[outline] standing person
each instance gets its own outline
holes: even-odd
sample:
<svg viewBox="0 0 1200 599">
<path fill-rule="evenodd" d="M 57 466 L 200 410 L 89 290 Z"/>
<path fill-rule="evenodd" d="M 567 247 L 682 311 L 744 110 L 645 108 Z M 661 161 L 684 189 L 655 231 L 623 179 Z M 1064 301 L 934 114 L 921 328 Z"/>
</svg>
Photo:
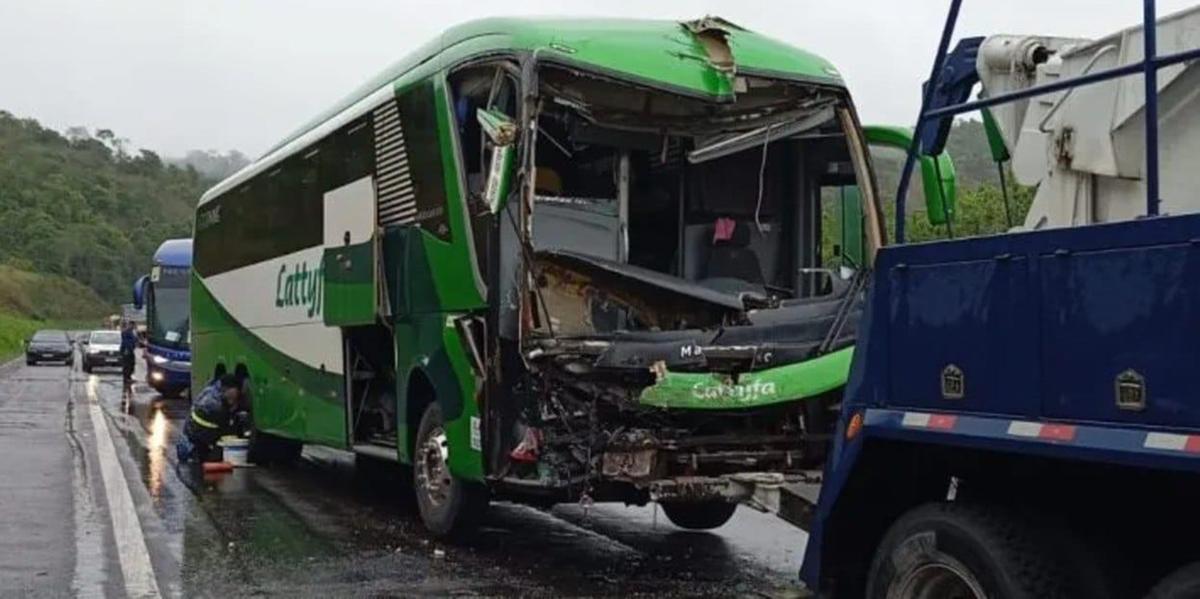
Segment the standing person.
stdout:
<svg viewBox="0 0 1200 599">
<path fill-rule="evenodd" d="M 131 391 L 135 362 L 135 351 L 138 345 L 138 339 L 135 327 L 132 321 L 127 320 L 122 324 L 120 350 L 123 378 L 123 386 L 126 392 Z"/>
</svg>

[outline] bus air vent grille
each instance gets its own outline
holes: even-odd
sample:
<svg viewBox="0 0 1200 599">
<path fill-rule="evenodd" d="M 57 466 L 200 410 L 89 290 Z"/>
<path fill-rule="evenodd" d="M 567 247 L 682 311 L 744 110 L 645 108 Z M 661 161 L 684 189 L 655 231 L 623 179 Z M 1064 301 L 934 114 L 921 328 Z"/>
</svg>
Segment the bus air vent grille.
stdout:
<svg viewBox="0 0 1200 599">
<path fill-rule="evenodd" d="M 377 204 L 377 223 L 382 227 L 415 223 L 416 210 L 415 192 L 410 174 L 403 130 L 396 101 L 392 100 L 376 109 L 373 116 L 375 139 L 376 162 L 377 168 L 375 177 Z"/>
</svg>

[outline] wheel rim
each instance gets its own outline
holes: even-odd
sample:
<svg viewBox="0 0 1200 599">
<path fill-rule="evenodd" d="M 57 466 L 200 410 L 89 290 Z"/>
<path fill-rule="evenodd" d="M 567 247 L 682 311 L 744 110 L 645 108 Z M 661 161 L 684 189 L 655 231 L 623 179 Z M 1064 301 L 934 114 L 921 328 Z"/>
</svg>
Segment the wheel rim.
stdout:
<svg viewBox="0 0 1200 599">
<path fill-rule="evenodd" d="M 909 573 L 888 593 L 889 599 L 985 599 L 986 596 L 975 577 L 961 564 L 953 561 L 923 564 Z"/>
<path fill-rule="evenodd" d="M 447 462 L 449 453 L 446 435 L 442 427 L 436 426 L 430 433 L 420 448 L 416 465 L 416 474 L 418 486 L 422 491 L 427 501 L 431 506 L 438 507 L 445 503 L 449 497 L 452 483 Z"/>
</svg>

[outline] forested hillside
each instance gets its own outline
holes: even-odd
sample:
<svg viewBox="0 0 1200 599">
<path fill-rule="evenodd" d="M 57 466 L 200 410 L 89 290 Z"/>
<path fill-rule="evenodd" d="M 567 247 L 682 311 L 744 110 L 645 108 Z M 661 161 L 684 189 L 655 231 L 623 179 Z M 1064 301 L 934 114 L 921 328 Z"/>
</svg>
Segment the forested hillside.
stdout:
<svg viewBox="0 0 1200 599">
<path fill-rule="evenodd" d="M 22 119 L 0 110 L 0 263 L 23 270 L 69 277 L 93 289 L 104 301 L 115 304 L 129 301 L 131 284 L 137 274 L 145 272 L 154 249 L 166 238 L 190 235 L 190 222 L 195 201 L 212 182 L 199 174 L 193 167 L 169 165 L 151 150 L 128 148 L 128 142 L 105 128 L 93 131 L 75 127 L 61 134 L 30 119 Z"/>
</svg>

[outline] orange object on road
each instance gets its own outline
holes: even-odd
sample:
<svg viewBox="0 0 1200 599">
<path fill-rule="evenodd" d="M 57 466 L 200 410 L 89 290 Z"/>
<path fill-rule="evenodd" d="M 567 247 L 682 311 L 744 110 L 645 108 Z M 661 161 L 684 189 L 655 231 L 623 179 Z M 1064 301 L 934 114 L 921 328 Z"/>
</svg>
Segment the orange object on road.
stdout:
<svg viewBox="0 0 1200 599">
<path fill-rule="evenodd" d="M 233 470 L 234 466 L 227 462 L 222 461 L 220 462 L 207 462 L 203 463 L 203 471 L 206 473 L 229 472 Z"/>
</svg>

